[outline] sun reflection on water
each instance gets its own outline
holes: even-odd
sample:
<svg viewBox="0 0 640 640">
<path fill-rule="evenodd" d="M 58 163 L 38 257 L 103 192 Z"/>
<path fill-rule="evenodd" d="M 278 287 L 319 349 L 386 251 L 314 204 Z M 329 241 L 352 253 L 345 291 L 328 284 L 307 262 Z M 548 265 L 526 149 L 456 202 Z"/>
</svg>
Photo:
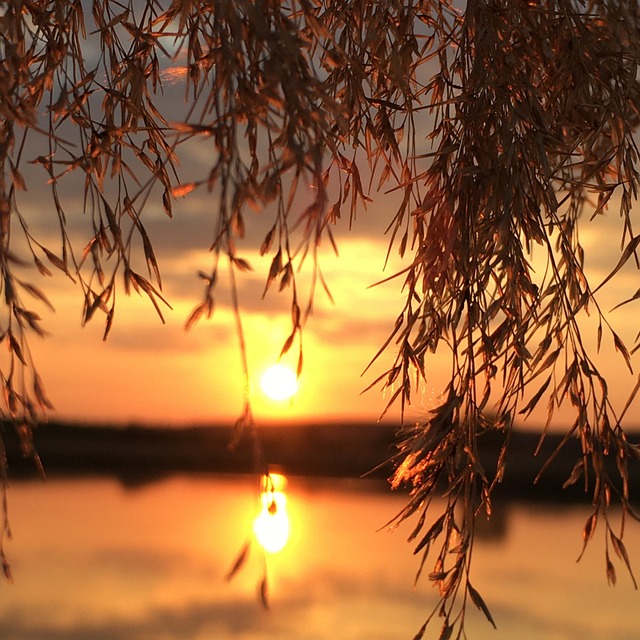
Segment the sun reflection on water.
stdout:
<svg viewBox="0 0 640 640">
<path fill-rule="evenodd" d="M 257 540 L 264 550 L 270 553 L 278 553 L 284 548 L 289 538 L 290 526 L 289 517 L 287 511 L 287 498 L 284 492 L 287 482 L 286 476 L 278 473 L 271 473 L 263 478 L 263 490 L 261 494 L 261 510 L 254 522 L 253 528 Z"/>
</svg>

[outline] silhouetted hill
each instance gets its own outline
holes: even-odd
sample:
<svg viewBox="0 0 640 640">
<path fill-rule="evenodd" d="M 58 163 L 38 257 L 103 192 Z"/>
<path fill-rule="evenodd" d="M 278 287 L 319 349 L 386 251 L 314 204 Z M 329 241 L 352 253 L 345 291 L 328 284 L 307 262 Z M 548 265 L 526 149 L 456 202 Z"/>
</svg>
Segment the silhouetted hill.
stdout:
<svg viewBox="0 0 640 640">
<path fill-rule="evenodd" d="M 48 476 L 111 474 L 128 483 L 145 482 L 174 473 L 256 473 L 255 441 L 245 433 L 235 447 L 229 447 L 234 439 L 234 429 L 228 426 L 165 428 L 135 426 L 119 427 L 73 424 L 49 423 L 39 427 L 34 435 L 37 448 Z M 385 479 L 393 472 L 393 465 L 388 462 L 394 451 L 396 426 L 377 423 L 310 423 L 261 427 L 259 441 L 267 461 L 292 475 L 338 477 L 369 477 Z M 539 439 L 539 434 L 515 431 L 512 435 L 506 475 L 497 492 L 506 498 L 568 500 L 584 499 L 584 483 L 580 482 L 566 489 L 561 489 L 580 454 L 579 443 L 574 440 L 569 441 L 535 486 L 533 482 L 545 461 L 560 443 L 560 436 L 548 434 L 538 456 L 533 456 Z M 37 477 L 33 461 L 23 459 L 13 428 L 5 426 L 10 478 Z M 481 439 L 481 460 L 489 476 L 493 473 L 500 445 L 499 434 Z M 640 465 L 634 465 L 631 481 L 640 493 Z"/>
</svg>

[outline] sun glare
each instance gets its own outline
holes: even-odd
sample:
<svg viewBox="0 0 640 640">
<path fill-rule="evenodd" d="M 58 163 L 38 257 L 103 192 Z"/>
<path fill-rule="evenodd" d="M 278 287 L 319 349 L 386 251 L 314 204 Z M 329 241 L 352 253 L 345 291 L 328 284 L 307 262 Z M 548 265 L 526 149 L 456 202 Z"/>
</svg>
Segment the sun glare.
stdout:
<svg viewBox="0 0 640 640">
<path fill-rule="evenodd" d="M 281 364 L 277 364 L 268 368 L 261 377 L 260 385 L 266 396 L 273 400 L 277 401 L 286 400 L 292 397 L 298 391 L 298 381 L 296 375 L 292 369 L 285 365 Z"/>
<path fill-rule="evenodd" d="M 286 477 L 280 474 L 272 474 L 266 482 L 270 485 L 261 495 L 262 508 L 254 522 L 254 532 L 260 545 L 269 553 L 277 553 L 283 549 L 287 542 L 289 535 L 289 519 L 286 508 L 286 497 L 284 490 L 286 483 Z"/>
</svg>

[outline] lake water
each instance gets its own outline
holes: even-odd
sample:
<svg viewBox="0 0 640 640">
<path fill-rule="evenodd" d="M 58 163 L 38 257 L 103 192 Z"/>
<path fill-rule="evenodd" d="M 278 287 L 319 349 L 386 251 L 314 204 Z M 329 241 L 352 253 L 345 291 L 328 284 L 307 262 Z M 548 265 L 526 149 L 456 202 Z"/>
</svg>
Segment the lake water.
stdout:
<svg viewBox="0 0 640 640">
<path fill-rule="evenodd" d="M 224 579 L 251 530 L 256 510 L 255 481 L 248 477 L 184 476 L 130 488 L 108 478 L 16 482 L 9 491 L 10 517 L 15 540 L 5 543 L 16 581 L 0 583 L 0 640 L 330 640 L 411 640 L 435 603 L 435 592 L 426 579 L 413 589 L 417 561 L 405 541 L 410 526 L 391 532 L 378 530 L 404 505 L 404 497 L 365 481 L 335 481 L 289 478 L 287 494 L 291 537 L 282 552 L 268 556 L 270 611 L 263 610 L 256 595 L 265 557 L 254 548 L 244 568 L 229 583 Z M 513 504 L 477 544 L 474 559 L 474 583 L 487 602 L 498 625 L 496 632 L 475 609 L 468 612 L 468 639 L 637 640 L 640 636 L 640 596 L 618 561 L 618 587 L 607 586 L 601 528 L 580 564 L 575 562 L 581 548 L 581 531 L 589 512 L 581 506 L 548 507 Z M 624 539 L 640 575 L 640 526 L 630 523 Z M 438 637 L 436 626 L 425 637 Z"/>
</svg>

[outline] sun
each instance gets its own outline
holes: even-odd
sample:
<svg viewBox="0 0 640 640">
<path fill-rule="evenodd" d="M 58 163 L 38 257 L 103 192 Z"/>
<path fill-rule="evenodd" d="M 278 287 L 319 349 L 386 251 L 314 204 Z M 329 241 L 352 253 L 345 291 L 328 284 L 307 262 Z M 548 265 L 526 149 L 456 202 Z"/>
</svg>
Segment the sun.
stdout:
<svg viewBox="0 0 640 640">
<path fill-rule="evenodd" d="M 298 391 L 298 381 L 296 375 L 291 368 L 282 364 L 275 364 L 267 369 L 263 374 L 260 381 L 260 385 L 266 396 L 273 400 L 277 401 L 286 400 L 292 397 Z"/>
</svg>

